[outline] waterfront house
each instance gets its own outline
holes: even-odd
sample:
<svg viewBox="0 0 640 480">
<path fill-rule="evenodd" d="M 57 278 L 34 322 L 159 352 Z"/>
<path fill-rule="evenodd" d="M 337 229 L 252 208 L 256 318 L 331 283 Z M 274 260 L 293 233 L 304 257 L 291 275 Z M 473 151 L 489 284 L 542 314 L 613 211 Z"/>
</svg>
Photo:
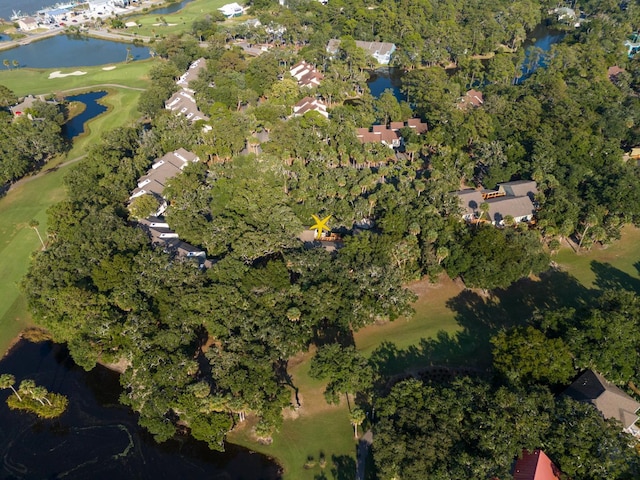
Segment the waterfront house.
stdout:
<svg viewBox="0 0 640 480">
<path fill-rule="evenodd" d="M 314 66 L 304 61 L 302 61 L 291 67 L 290 72 L 291 76 L 297 80 L 299 87 L 310 88 L 319 86 L 324 77 L 324 75 L 317 70 Z"/>
<path fill-rule="evenodd" d="M 355 41 L 356 46 L 364 50 L 366 54 L 375 58 L 378 63 L 384 65 L 389 65 L 392 56 L 396 49 L 395 44 L 386 42 Z M 334 55 L 338 51 L 341 41 L 338 39 L 331 39 L 328 43 L 326 49 L 329 54 Z"/>
<path fill-rule="evenodd" d="M 640 438 L 640 426 L 636 424 L 639 418 L 637 413 L 640 408 L 640 403 L 616 386 L 607 381 L 603 376 L 589 369 L 580 375 L 563 393 L 577 401 L 591 404 L 600 411 L 605 419 L 614 419 L 620 422 L 624 431 Z"/>
<path fill-rule="evenodd" d="M 32 95 L 27 95 L 21 102 L 9 108 L 14 117 L 19 117 L 25 115 L 28 110 L 31 109 L 36 101 L 40 101 L 41 100 Z"/>
<path fill-rule="evenodd" d="M 21 31 L 26 32 L 34 30 L 38 28 L 38 22 L 32 17 L 24 17 L 26 18 L 22 18 L 17 21 L 18 26 Z"/>
<path fill-rule="evenodd" d="M 313 111 L 317 112 L 326 118 L 328 118 L 327 106 L 319 99 L 311 97 L 306 97 L 294 105 L 293 110 L 293 116 L 301 116 L 308 112 Z"/>
<path fill-rule="evenodd" d="M 522 457 L 518 459 L 514 466 L 513 477 L 514 480 L 560 480 L 562 477 L 559 469 L 542 450 L 537 449 L 532 452 L 523 449 Z"/>
</svg>

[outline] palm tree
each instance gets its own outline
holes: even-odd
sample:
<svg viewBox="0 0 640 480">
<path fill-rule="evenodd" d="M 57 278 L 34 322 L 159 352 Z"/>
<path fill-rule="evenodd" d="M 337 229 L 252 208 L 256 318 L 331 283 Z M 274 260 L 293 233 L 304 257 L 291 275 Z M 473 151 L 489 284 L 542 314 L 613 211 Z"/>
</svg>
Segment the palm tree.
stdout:
<svg viewBox="0 0 640 480">
<path fill-rule="evenodd" d="M 18 391 L 24 395 L 27 396 L 27 395 L 32 396 L 33 392 L 36 387 L 34 380 L 26 379 L 19 384 Z"/>
<path fill-rule="evenodd" d="M 39 222 L 37 220 L 33 219 L 29 222 L 29 226 L 35 230 L 42 245 L 42 246 L 43 251 L 46 247 L 45 244 L 37 227 L 39 226 Z"/>
<path fill-rule="evenodd" d="M 14 59 L 12 62 L 12 64 L 14 68 L 18 68 L 19 66 L 19 61 L 18 61 Z"/>
<path fill-rule="evenodd" d="M 480 214 L 479 219 L 482 219 L 483 217 L 487 217 L 485 218 L 490 221 L 490 218 L 488 212 L 489 212 L 490 206 L 487 202 L 484 202 L 480 204 L 479 208 L 481 213 Z"/>
<path fill-rule="evenodd" d="M 13 385 L 15 384 L 15 378 L 13 375 L 9 374 L 3 374 L 1 375 L 0 376 L 0 389 L 10 388 L 17 397 L 19 401 L 22 401 L 22 399 L 18 392 L 15 389 Z"/>
<path fill-rule="evenodd" d="M 361 425 L 364 421 L 366 417 L 365 411 L 358 407 L 354 407 L 350 413 L 350 421 L 354 428 L 354 434 L 355 438 L 358 438 L 358 425 Z"/>
<path fill-rule="evenodd" d="M 10 61 L 8 59 L 4 59 L 3 61 L 3 65 L 8 69 L 10 68 Z"/>
</svg>

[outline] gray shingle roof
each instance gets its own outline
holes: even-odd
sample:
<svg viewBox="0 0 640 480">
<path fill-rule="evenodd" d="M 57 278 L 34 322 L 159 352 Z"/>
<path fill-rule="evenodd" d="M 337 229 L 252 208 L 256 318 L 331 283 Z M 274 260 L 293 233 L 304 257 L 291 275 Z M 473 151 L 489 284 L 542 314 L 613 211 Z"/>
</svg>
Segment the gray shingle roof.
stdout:
<svg viewBox="0 0 640 480">
<path fill-rule="evenodd" d="M 564 394 L 578 401 L 589 403 L 595 406 L 603 415 L 606 419 L 613 418 L 620 421 L 625 429 L 631 427 L 638 419 L 636 413 L 640 407 L 639 403 L 619 388 L 609 382 L 601 375 L 591 370 L 587 370 L 565 390 Z"/>
<path fill-rule="evenodd" d="M 488 213 L 491 221 L 494 222 L 499 223 L 507 216 L 511 216 L 516 219 L 522 217 L 535 214 L 535 208 L 530 198 L 526 196 L 520 196 L 516 197 L 508 196 L 485 200 L 489 205 L 489 209 Z"/>
</svg>

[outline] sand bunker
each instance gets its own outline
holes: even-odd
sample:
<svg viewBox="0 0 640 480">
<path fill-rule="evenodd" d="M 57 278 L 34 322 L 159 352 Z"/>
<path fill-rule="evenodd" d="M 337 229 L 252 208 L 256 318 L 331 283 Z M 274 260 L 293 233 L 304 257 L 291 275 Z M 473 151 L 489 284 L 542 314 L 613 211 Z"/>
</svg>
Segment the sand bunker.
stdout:
<svg viewBox="0 0 640 480">
<path fill-rule="evenodd" d="M 176 23 L 154 23 L 153 26 L 175 26 L 178 24 Z"/>
<path fill-rule="evenodd" d="M 106 66 L 108 67 L 103 67 L 102 70 L 108 71 L 113 70 L 117 67 L 115 66 Z"/>
<path fill-rule="evenodd" d="M 76 71 L 69 73 L 64 74 L 59 71 L 53 71 L 55 72 L 51 72 L 48 78 L 50 79 L 59 78 L 63 78 L 69 76 L 77 76 L 84 75 L 88 72 L 80 71 Z"/>
</svg>

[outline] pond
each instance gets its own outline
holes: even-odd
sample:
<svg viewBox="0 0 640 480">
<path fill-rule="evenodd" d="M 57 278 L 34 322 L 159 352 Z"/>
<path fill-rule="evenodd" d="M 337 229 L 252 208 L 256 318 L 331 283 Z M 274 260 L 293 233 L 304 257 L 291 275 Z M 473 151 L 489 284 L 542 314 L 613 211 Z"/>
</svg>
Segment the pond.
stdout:
<svg viewBox="0 0 640 480">
<path fill-rule="evenodd" d="M 69 102 L 80 102 L 85 104 L 85 109 L 81 114 L 74 117 L 64 124 L 62 128 L 63 135 L 69 140 L 81 134 L 85 131 L 85 124 L 90 120 L 105 112 L 108 108 L 97 102 L 102 98 L 108 94 L 104 91 L 99 91 L 70 96 L 64 98 Z"/>
<path fill-rule="evenodd" d="M 146 13 L 151 13 L 159 15 L 165 15 L 175 13 L 182 9 L 189 3 L 194 0 L 183 0 L 183 1 L 171 3 L 170 5 L 156 9 L 153 9 Z"/>
<path fill-rule="evenodd" d="M 378 98 L 387 89 L 391 89 L 395 97 L 400 101 L 406 101 L 406 96 L 401 92 L 400 87 L 402 83 L 403 72 L 399 69 L 389 67 L 391 68 L 383 68 L 375 70 L 369 72 L 369 78 L 367 81 L 370 91 L 373 97 Z"/>
<path fill-rule="evenodd" d="M 525 58 L 520 68 L 522 75 L 515 82 L 520 83 L 530 76 L 537 68 L 546 66 L 544 54 L 550 50 L 552 46 L 562 40 L 566 33 L 561 31 L 552 29 L 544 24 L 540 24 L 534 30 L 530 32 L 522 46 L 525 50 Z"/>
<path fill-rule="evenodd" d="M 77 35 L 59 35 L 39 41 L 0 52 L 0 58 L 19 61 L 20 67 L 43 68 L 67 68 L 98 65 L 124 62 L 128 54 L 128 48 L 130 48 L 133 59 L 138 60 L 149 58 L 151 54 L 148 47 L 93 38 Z"/>
<path fill-rule="evenodd" d="M 0 468 L 0 478 L 23 479 L 60 479 L 64 478 L 109 479 L 207 478 L 262 479 L 269 480 L 279 478 L 278 467 L 266 457 L 227 443 L 226 453 L 211 452 L 204 443 L 188 438 L 156 444 L 148 433 L 137 425 L 137 416 L 128 409 L 118 404 L 118 397 L 121 392 L 117 374 L 100 366 L 88 373 L 73 363 L 65 347 L 48 342 L 37 344 L 20 341 L 0 363 L 0 372 L 14 374 L 17 384 L 28 377 L 53 392 L 64 394 L 69 398 L 69 407 L 62 416 L 54 420 L 41 420 L 29 413 L 9 410 L 5 402 L 11 390 L 0 390 Z"/>
</svg>

